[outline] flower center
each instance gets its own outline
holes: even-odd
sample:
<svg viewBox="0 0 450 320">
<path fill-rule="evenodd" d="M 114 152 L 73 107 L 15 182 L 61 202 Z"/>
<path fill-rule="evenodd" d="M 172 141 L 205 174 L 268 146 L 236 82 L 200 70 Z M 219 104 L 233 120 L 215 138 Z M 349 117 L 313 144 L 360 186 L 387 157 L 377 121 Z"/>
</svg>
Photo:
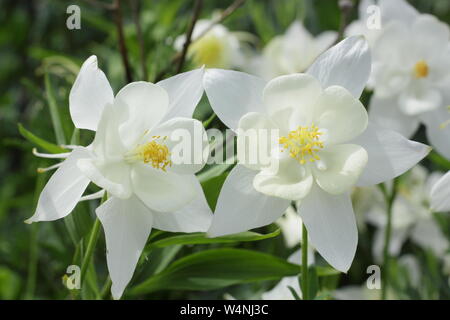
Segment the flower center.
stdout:
<svg viewBox="0 0 450 320">
<path fill-rule="evenodd" d="M 414 67 L 414 74 L 416 78 L 423 78 L 427 77 L 429 72 L 429 68 L 427 64 L 424 60 L 421 60 L 417 62 Z"/>
<path fill-rule="evenodd" d="M 146 164 L 150 164 L 153 168 L 160 169 L 163 171 L 166 171 L 166 167 L 173 165 L 170 159 L 170 155 L 169 148 L 164 143 L 168 136 L 160 137 L 162 136 L 153 136 L 151 141 L 147 143 L 139 145 L 125 158 L 128 160 L 141 161 Z"/>
<path fill-rule="evenodd" d="M 298 126 L 296 130 L 289 132 L 287 136 L 280 137 L 279 142 L 283 147 L 282 152 L 285 148 L 289 150 L 289 155 L 303 165 L 308 161 L 313 162 L 321 159 L 317 154 L 318 151 L 323 148 L 323 142 L 319 139 L 323 133 L 319 131 L 319 128 L 313 124 L 310 126 Z"/>
</svg>

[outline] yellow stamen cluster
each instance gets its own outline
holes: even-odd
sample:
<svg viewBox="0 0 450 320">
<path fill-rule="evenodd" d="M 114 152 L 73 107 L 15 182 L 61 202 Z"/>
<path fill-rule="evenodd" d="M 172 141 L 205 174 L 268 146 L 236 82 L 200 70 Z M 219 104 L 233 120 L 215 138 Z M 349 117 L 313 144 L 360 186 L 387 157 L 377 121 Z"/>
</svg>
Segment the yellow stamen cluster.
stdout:
<svg viewBox="0 0 450 320">
<path fill-rule="evenodd" d="M 289 132 L 287 136 L 283 136 L 279 139 L 279 143 L 282 145 L 283 149 L 288 149 L 290 156 L 298 161 L 302 165 L 308 161 L 313 162 L 321 159 L 316 153 L 322 149 L 324 145 L 320 138 L 323 133 L 319 132 L 319 128 L 313 124 L 310 126 L 299 126 L 296 130 Z"/>
<path fill-rule="evenodd" d="M 417 62 L 414 67 L 414 74 L 416 78 L 424 78 L 428 76 L 429 71 L 429 67 L 427 63 L 423 60 L 421 60 Z"/>
<path fill-rule="evenodd" d="M 136 150 L 136 156 L 140 159 L 145 163 L 150 163 L 153 168 L 160 169 L 166 172 L 166 167 L 172 165 L 170 158 L 170 153 L 168 147 L 164 144 L 156 142 L 162 138 L 160 136 L 153 136 L 152 138 L 153 140 L 145 144 L 138 146 Z M 167 135 L 161 139 L 164 140 L 163 141 L 167 139 Z"/>
</svg>

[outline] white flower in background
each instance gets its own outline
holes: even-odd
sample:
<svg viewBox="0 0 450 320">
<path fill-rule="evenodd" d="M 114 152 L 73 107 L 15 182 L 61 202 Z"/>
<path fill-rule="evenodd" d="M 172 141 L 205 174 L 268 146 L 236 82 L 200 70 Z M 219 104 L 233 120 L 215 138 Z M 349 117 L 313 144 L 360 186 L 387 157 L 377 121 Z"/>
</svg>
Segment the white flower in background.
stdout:
<svg viewBox="0 0 450 320">
<path fill-rule="evenodd" d="M 449 171 L 437 181 L 433 186 L 430 192 L 431 204 L 431 208 L 433 211 L 442 212 L 450 211 L 450 171 Z"/>
<path fill-rule="evenodd" d="M 197 21 L 194 28 L 192 36 L 192 42 L 188 50 L 188 56 L 193 62 L 195 66 L 200 67 L 204 65 L 211 68 L 225 68 L 239 67 L 243 65 L 245 60 L 240 39 L 240 33 L 231 32 L 224 26 L 220 24 L 216 24 L 209 30 L 214 21 L 202 19 Z M 176 50 L 181 51 L 185 42 L 186 36 L 182 34 L 175 39 L 174 46 Z"/>
<path fill-rule="evenodd" d="M 346 272 L 350 266 L 357 246 L 357 230 L 349 193 L 354 185 L 370 185 L 389 180 L 405 172 L 428 154 L 430 147 L 408 140 L 397 133 L 368 124 L 366 111 L 358 99 L 370 74 L 370 56 L 367 43 L 362 37 L 350 37 L 320 55 L 306 74 L 297 74 L 276 78 L 267 83 L 262 79 L 239 72 L 214 69 L 207 70 L 204 79 L 205 90 L 212 107 L 223 123 L 238 133 L 238 146 L 241 132 L 256 130 L 260 132 L 278 130 L 281 136 L 280 140 L 258 139 L 247 154 L 238 147 L 238 160 L 250 159 L 261 150 L 270 150 L 270 158 L 280 165 L 278 171 L 259 163 L 238 163 L 229 174 L 220 193 L 209 235 L 216 236 L 235 233 L 270 224 L 283 214 L 292 200 L 300 200 L 298 211 L 307 229 L 311 244 L 334 268 Z"/>
<path fill-rule="evenodd" d="M 445 157 L 450 158 L 450 145 L 449 141 L 450 133 L 450 114 L 448 108 L 450 101 L 449 89 L 450 85 L 450 30 L 448 25 L 439 21 L 432 15 L 414 13 L 406 14 L 402 19 L 392 20 L 383 29 L 373 47 L 373 68 L 370 82 L 374 89 L 374 94 L 371 100 L 369 111 L 371 121 L 387 128 L 392 129 L 410 138 L 422 122 L 427 128 L 426 134 L 431 145 Z"/>
<path fill-rule="evenodd" d="M 449 247 L 449 243 L 438 224 L 429 208 L 430 201 L 429 196 L 431 186 L 443 175 L 434 171 L 429 176 L 426 169 L 420 166 L 416 166 L 406 175 L 400 180 L 397 189 L 397 195 L 393 202 L 392 211 L 392 231 L 389 251 L 391 256 L 398 256 L 401 252 L 403 244 L 409 239 L 417 245 L 423 248 L 432 250 L 438 257 L 442 256 Z M 384 237 L 387 220 L 386 207 L 386 203 L 381 192 L 378 188 L 373 187 L 366 191 L 371 193 L 371 206 L 366 213 L 366 221 L 371 224 L 377 227 L 375 234 L 374 242 L 372 247 L 374 256 L 377 261 L 381 261 L 384 244 Z"/>
<path fill-rule="evenodd" d="M 407 24 L 418 14 L 416 9 L 413 6 L 409 5 L 407 1 L 403 0 L 360 0 L 358 8 L 358 19 L 350 23 L 346 28 L 344 32 L 346 37 L 357 35 L 364 35 L 371 47 L 373 46 L 380 35 L 383 28 L 387 26 L 392 21 L 401 22 Z"/>
<path fill-rule="evenodd" d="M 286 211 L 284 215 L 276 221 L 277 224 L 280 228 L 282 232 L 285 241 L 286 247 L 290 248 L 294 247 L 300 243 L 302 238 L 302 221 L 299 215 L 291 205 Z"/>
<path fill-rule="evenodd" d="M 187 232 L 206 231 L 210 224 L 212 215 L 195 174 L 204 164 L 202 140 L 205 134 L 202 124 L 190 118 L 203 93 L 202 80 L 204 71 L 200 69 L 178 75 L 155 84 L 144 82 L 135 82 L 126 86 L 115 96 L 103 72 L 97 68 L 96 56 L 92 56 L 83 65 L 70 93 L 70 108 L 75 127 L 97 130 L 93 143 L 87 147 L 76 147 L 51 178 L 41 193 L 35 214 L 27 222 L 48 221 L 63 218 L 72 211 L 91 181 L 105 190 L 110 198 L 95 210 L 105 230 L 108 267 L 112 281 L 112 294 L 115 299 L 120 298 L 131 277 L 152 228 L 173 232 Z M 182 147 L 182 152 L 189 154 L 197 160 L 180 162 L 177 156 L 180 151 L 177 134 L 181 134 L 190 133 L 187 138 L 196 140 Z M 196 129 L 200 134 L 194 134 Z"/>
<path fill-rule="evenodd" d="M 281 75 L 303 72 L 311 65 L 316 58 L 333 44 L 337 38 L 337 32 L 333 31 L 327 31 L 322 33 L 315 37 L 306 30 L 300 21 L 293 22 L 284 35 L 274 37 L 265 47 L 261 56 L 254 58 L 249 68 L 244 70 L 268 80 Z"/>
</svg>

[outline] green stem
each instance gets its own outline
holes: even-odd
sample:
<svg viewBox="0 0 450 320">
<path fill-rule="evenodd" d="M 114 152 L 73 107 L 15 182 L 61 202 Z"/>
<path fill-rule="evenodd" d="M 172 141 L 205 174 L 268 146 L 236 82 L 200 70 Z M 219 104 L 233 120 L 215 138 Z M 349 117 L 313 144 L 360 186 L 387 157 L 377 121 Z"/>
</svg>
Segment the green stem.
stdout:
<svg viewBox="0 0 450 320">
<path fill-rule="evenodd" d="M 392 191 L 389 196 L 387 192 L 383 185 L 382 189 L 387 203 L 387 219 L 384 237 L 383 257 L 382 280 L 381 295 L 381 299 L 384 300 L 387 298 L 387 290 L 389 285 L 390 277 L 389 269 L 390 267 L 390 257 L 389 250 L 392 232 L 392 211 L 393 203 L 395 199 L 397 190 L 396 186 L 397 186 L 396 180 L 393 181 Z"/>
<path fill-rule="evenodd" d="M 81 284 L 83 284 L 88 267 L 98 239 L 100 227 L 100 220 L 97 218 L 95 221 L 91 231 L 88 243 L 84 257 L 82 262 L 81 271 Z"/>
<path fill-rule="evenodd" d="M 306 228 L 304 224 L 302 224 L 302 241 L 301 245 L 302 257 L 301 274 L 302 294 L 303 300 L 309 300 L 309 295 L 308 274 L 308 236 Z"/>
<path fill-rule="evenodd" d="M 112 283 L 110 276 L 108 276 L 106 281 L 101 291 L 100 295 L 100 299 L 104 300 L 108 295 L 110 292 L 110 290 Z"/>
</svg>

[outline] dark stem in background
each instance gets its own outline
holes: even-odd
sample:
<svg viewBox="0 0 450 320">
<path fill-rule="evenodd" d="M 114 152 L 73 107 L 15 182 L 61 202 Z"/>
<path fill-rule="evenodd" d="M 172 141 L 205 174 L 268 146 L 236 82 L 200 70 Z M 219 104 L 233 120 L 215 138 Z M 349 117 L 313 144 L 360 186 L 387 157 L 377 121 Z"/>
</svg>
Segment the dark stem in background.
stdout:
<svg viewBox="0 0 450 320">
<path fill-rule="evenodd" d="M 340 10 L 341 14 L 340 15 L 340 24 L 338 34 L 338 36 L 334 44 L 338 43 L 342 40 L 344 36 L 344 32 L 347 26 L 350 21 L 350 16 L 354 5 L 352 0 L 339 0 L 338 3 Z"/>
<path fill-rule="evenodd" d="M 132 11 L 133 20 L 135 25 L 139 47 L 140 62 L 142 75 L 143 78 L 146 82 L 148 79 L 148 74 L 146 66 L 146 55 L 145 44 L 142 33 L 142 30 L 139 18 L 140 4 L 141 3 L 137 0 L 130 0 L 130 3 Z"/>
<path fill-rule="evenodd" d="M 126 76 L 126 80 L 128 83 L 133 81 L 132 79 L 132 75 L 128 57 L 128 52 L 126 47 L 124 34 L 123 31 L 122 13 L 121 4 L 121 0 L 115 0 L 113 4 L 113 11 L 115 23 L 117 28 L 117 32 L 119 45 L 119 49 L 121 54 L 123 66 L 124 66 Z"/>
<path fill-rule="evenodd" d="M 246 0 L 236 0 L 220 14 L 217 19 L 214 19 L 211 23 L 211 25 L 206 28 L 197 38 L 192 40 L 192 42 L 194 42 L 201 38 L 217 24 L 221 23 L 242 5 L 245 1 Z M 181 57 L 181 52 L 179 52 L 175 54 L 171 60 L 171 62 L 168 67 L 159 72 L 155 78 L 154 82 L 157 82 L 163 78 L 169 71 L 173 64 L 174 65 Z"/>
<path fill-rule="evenodd" d="M 202 0 L 196 0 L 193 11 L 193 14 L 188 28 L 186 34 L 186 38 L 182 49 L 180 58 L 177 65 L 176 74 L 180 73 L 183 67 L 191 40 L 193 31 L 196 23 L 200 15 L 201 10 L 202 6 Z"/>
</svg>

